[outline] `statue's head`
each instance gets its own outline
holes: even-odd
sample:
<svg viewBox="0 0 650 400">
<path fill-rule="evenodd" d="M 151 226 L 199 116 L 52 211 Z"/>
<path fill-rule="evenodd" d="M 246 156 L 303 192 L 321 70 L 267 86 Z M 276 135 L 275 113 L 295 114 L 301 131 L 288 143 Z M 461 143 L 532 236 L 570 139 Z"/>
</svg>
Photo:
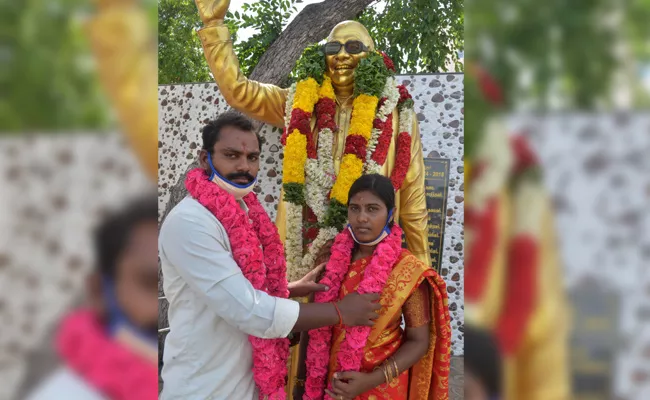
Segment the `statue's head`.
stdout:
<svg viewBox="0 0 650 400">
<path fill-rule="evenodd" d="M 351 85 L 354 81 L 354 71 L 361 59 L 366 57 L 369 51 L 374 51 L 374 43 L 367 30 L 363 25 L 355 21 L 345 21 L 336 25 L 332 30 L 327 39 L 327 42 L 324 48 L 326 56 L 326 74 L 332 79 L 332 83 L 336 86 L 346 86 Z"/>
</svg>

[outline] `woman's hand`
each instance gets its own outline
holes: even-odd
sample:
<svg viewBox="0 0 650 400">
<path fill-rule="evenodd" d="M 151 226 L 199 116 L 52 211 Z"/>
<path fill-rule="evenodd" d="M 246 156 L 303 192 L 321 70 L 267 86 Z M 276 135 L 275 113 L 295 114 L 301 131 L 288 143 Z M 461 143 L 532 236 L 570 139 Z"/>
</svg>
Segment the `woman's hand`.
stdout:
<svg viewBox="0 0 650 400">
<path fill-rule="evenodd" d="M 340 400 L 351 400 L 360 395 L 371 390 L 383 383 L 385 379 L 383 374 L 379 369 L 371 373 L 353 372 L 353 371 L 334 373 L 332 384 L 333 392 L 326 389 L 326 393 L 333 399 Z"/>
<path fill-rule="evenodd" d="M 301 279 L 295 282 L 292 282 L 288 285 L 290 293 L 289 297 L 304 297 L 316 292 L 321 292 L 329 290 L 327 286 L 317 283 L 319 276 L 324 270 L 326 264 L 324 263 L 319 265 L 307 274 Z"/>
</svg>

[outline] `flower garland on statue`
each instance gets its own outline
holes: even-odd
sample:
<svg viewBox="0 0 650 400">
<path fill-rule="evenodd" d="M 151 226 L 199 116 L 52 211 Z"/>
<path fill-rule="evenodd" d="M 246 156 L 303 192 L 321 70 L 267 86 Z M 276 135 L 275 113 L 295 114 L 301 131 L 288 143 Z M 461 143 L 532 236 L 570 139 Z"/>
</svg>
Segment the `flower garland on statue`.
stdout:
<svg viewBox="0 0 650 400">
<path fill-rule="evenodd" d="M 289 292 L 286 277 L 286 263 L 283 251 L 283 246 L 276 228 L 253 192 L 242 198 L 248 208 L 248 216 L 233 197 L 210 181 L 204 170 L 197 168 L 188 173 L 185 184 L 190 195 L 210 211 L 223 225 L 228 235 L 232 248 L 233 257 L 245 276 L 255 288 L 276 297 L 288 298 Z M 268 398 L 274 400 L 285 399 L 285 379 L 287 372 L 287 362 L 289 354 L 289 339 L 262 339 L 249 335 L 249 340 L 253 349 L 253 375 L 260 394 L 260 399 Z"/>
<path fill-rule="evenodd" d="M 466 238 L 466 271 L 472 270 L 465 281 L 465 319 L 475 319 L 476 308 L 484 301 L 485 282 L 489 280 L 501 238 L 504 234 L 508 235 L 507 242 L 501 245 L 506 246 L 507 258 L 503 260 L 507 278 L 504 305 L 500 311 L 496 325 L 496 338 L 503 353 L 509 356 L 518 350 L 531 314 L 537 300 L 535 278 L 539 268 L 542 249 L 542 228 L 544 216 L 545 202 L 548 201 L 542 181 L 539 161 L 522 134 L 509 135 L 499 116 L 488 120 L 485 127 L 486 131 L 479 142 L 473 166 L 470 159 L 465 158 L 466 207 L 465 212 Z M 503 102 L 501 89 L 485 70 L 475 66 L 469 66 L 470 75 L 476 74 L 482 95 L 491 105 L 500 106 Z M 513 225 L 511 232 L 501 232 L 499 221 L 503 205 L 500 200 L 500 195 L 506 188 L 514 200 L 511 204 Z"/>
<path fill-rule="evenodd" d="M 359 294 L 374 293 L 381 294 L 391 272 L 402 250 L 401 244 L 402 230 L 396 223 L 391 229 L 391 234 L 378 244 L 366 269 L 357 291 Z M 332 334 L 333 327 L 325 327 L 308 332 L 310 336 L 306 359 L 307 373 L 304 400 L 321 400 L 323 396 L 330 357 Z M 315 294 L 315 302 L 322 303 L 336 301 L 339 296 L 341 286 L 350 265 L 354 242 L 350 233 L 347 229 L 336 236 L 331 253 L 332 255 L 326 267 L 325 275 L 320 282 L 328 286 L 330 290 Z M 364 355 L 364 350 L 372 327 L 362 326 L 350 327 L 345 325 L 345 338 L 337 355 L 338 372 L 343 371 L 359 371 Z"/>
<path fill-rule="evenodd" d="M 292 104 L 290 112 L 288 103 L 285 115 L 285 129 L 281 141 L 285 148 L 283 175 L 284 200 L 287 204 L 286 226 L 287 234 L 285 245 L 290 280 L 297 279 L 307 273 L 313 266 L 315 258 L 325 243 L 332 239 L 342 230 L 347 218 L 347 195 L 353 182 L 364 173 L 380 172 L 385 163 L 393 134 L 393 109 L 399 109 L 399 133 L 396 140 L 396 162 L 390 177 L 396 191 L 400 189 L 410 165 L 411 130 L 413 114 L 413 101 L 405 86 L 396 84 L 393 63 L 384 53 L 372 52 L 361 61 L 355 72 L 355 88 L 351 119 L 339 175 L 335 174 L 332 159 L 332 146 L 334 134 L 338 129 L 335 123 L 336 104 L 334 90 L 330 78 L 325 75 L 324 55 L 317 46 L 310 46 L 297 65 L 299 81 L 290 88 L 287 102 Z M 320 230 L 303 257 L 303 208 L 307 204 L 317 218 Z M 314 140 L 311 129 L 311 120 L 315 109 L 318 144 Z"/>
</svg>

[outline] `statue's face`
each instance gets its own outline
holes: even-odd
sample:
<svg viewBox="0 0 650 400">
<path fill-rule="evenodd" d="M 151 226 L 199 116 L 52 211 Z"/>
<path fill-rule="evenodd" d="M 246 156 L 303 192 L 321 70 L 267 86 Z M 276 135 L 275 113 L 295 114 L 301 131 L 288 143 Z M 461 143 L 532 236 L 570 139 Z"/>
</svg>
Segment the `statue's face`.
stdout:
<svg viewBox="0 0 650 400">
<path fill-rule="evenodd" d="M 332 80 L 333 86 L 351 86 L 354 82 L 354 71 L 358 65 L 361 59 L 367 57 L 368 51 L 363 51 L 357 54 L 351 54 L 346 50 L 345 46 L 342 46 L 338 53 L 330 55 L 326 54 L 326 73 Z M 355 22 L 347 21 L 336 26 L 328 37 L 327 42 L 337 42 L 343 45 L 350 41 L 360 41 L 372 51 L 373 44 L 366 30 L 361 24 Z"/>
</svg>

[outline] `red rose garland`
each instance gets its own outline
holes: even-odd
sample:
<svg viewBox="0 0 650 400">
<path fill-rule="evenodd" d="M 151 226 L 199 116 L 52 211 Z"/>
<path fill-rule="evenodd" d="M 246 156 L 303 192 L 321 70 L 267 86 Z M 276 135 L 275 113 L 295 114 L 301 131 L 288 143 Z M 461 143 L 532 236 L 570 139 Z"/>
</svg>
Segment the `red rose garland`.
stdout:
<svg viewBox="0 0 650 400">
<path fill-rule="evenodd" d="M 411 137 L 408 132 L 401 132 L 397 139 L 397 152 L 395 165 L 390 178 L 395 190 L 399 190 L 407 174 L 411 156 Z"/>
<path fill-rule="evenodd" d="M 366 150 L 367 140 L 361 136 L 354 135 L 352 136 L 348 136 L 346 139 L 344 154 L 354 154 L 361 159 L 364 159 L 366 155 Z"/>
<path fill-rule="evenodd" d="M 327 128 L 331 129 L 334 132 L 338 130 L 338 128 L 335 122 L 334 118 L 336 110 L 336 104 L 334 100 L 327 97 L 321 97 L 317 103 L 315 107 L 315 111 L 317 118 L 317 129 L 320 131 Z"/>
<path fill-rule="evenodd" d="M 386 53 L 382 51 L 381 54 L 383 58 L 384 62 L 384 63 L 388 69 L 394 72 L 396 71 L 394 65 L 393 61 L 390 58 Z"/>
<path fill-rule="evenodd" d="M 381 166 L 385 163 L 390 145 L 391 139 L 393 135 L 393 117 L 391 112 L 384 123 L 378 120 L 375 120 L 375 128 L 383 130 L 379 138 L 378 137 L 378 142 L 374 152 L 371 157 L 377 164 Z"/>
<path fill-rule="evenodd" d="M 397 86 L 400 94 L 400 98 L 398 103 L 404 103 L 406 100 L 411 99 L 412 99 L 412 97 L 408 91 L 408 90 L 405 85 L 399 85 Z"/>
</svg>

